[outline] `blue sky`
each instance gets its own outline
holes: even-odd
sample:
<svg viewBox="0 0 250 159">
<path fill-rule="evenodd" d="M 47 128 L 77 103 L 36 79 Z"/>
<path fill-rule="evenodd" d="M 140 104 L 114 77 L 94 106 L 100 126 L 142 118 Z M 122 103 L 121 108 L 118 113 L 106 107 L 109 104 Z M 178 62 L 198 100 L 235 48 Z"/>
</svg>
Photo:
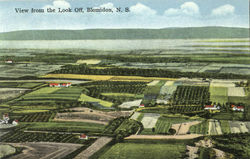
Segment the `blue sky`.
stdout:
<svg viewBox="0 0 250 159">
<path fill-rule="evenodd" d="M 245 27 L 249 27 L 249 0 L 165 0 L 38 0 L 34 1 L 28 0 L 14 0 L 10 1 L 4 0 L 0 0 L 0 32 L 3 32 L 19 30 L 42 29 L 78 29 L 101 28 L 155 28 L 178 27 L 218 26 Z M 56 13 L 18 14 L 15 12 L 15 8 L 49 8 L 47 7 L 56 8 L 69 8 L 82 7 L 85 9 L 88 7 L 102 7 L 109 8 L 126 7 L 130 8 L 130 13 L 72 13 L 62 14 Z"/>
</svg>

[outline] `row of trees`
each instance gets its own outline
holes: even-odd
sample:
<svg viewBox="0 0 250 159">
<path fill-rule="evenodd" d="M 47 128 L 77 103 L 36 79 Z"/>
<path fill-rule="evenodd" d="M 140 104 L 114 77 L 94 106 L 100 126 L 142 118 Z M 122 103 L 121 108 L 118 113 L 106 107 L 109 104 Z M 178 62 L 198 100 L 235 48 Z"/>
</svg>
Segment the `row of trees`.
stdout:
<svg viewBox="0 0 250 159">
<path fill-rule="evenodd" d="M 176 91 L 174 93 L 172 99 L 172 104 L 175 105 L 204 105 L 204 104 L 209 102 L 210 95 L 209 90 L 209 88 L 205 86 L 178 86 Z"/>
<path fill-rule="evenodd" d="M 162 69 L 150 69 L 130 68 L 111 67 L 109 68 L 97 69 L 88 67 L 85 63 L 80 65 L 67 65 L 63 66 L 60 70 L 57 70 L 50 73 L 61 74 L 81 74 L 100 75 L 104 75 L 131 76 L 135 76 L 156 77 L 160 77 L 179 78 L 183 77 L 194 78 L 196 77 L 201 78 L 209 78 L 228 79 L 239 79 L 250 78 L 250 76 L 248 75 L 241 75 L 220 73 L 198 72 L 200 73 L 194 72 L 184 72 L 174 71 Z"/>
</svg>

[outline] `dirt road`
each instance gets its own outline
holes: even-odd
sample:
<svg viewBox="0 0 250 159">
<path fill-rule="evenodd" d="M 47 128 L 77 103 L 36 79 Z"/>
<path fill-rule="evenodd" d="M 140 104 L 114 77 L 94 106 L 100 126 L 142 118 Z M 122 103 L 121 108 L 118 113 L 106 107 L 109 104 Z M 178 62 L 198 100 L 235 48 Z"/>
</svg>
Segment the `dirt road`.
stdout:
<svg viewBox="0 0 250 159">
<path fill-rule="evenodd" d="M 111 142 L 112 138 L 108 137 L 101 137 L 99 138 L 89 147 L 85 150 L 83 151 L 74 158 L 75 159 L 87 159 L 95 153 L 102 148 L 107 144 L 110 142 Z"/>
</svg>

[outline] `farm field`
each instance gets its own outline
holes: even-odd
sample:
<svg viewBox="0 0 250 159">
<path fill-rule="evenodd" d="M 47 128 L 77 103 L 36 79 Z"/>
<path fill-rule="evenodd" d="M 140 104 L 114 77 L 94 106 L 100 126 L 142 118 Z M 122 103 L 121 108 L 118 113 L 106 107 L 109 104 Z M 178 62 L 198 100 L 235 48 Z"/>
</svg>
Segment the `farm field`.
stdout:
<svg viewBox="0 0 250 159">
<path fill-rule="evenodd" d="M 80 144 L 59 143 L 37 142 L 39 143 L 37 143 L 28 142 L 26 143 L 12 143 L 10 144 L 16 147 L 24 148 L 26 149 L 22 152 L 16 155 L 10 157 L 10 159 L 14 159 L 31 158 L 36 158 L 51 159 L 52 157 L 55 159 L 59 159 L 64 157 L 83 146 Z"/>
<path fill-rule="evenodd" d="M 189 130 L 190 126 L 194 125 L 199 124 L 199 121 L 195 121 L 188 119 L 185 118 L 171 117 L 160 116 L 157 120 L 157 121 L 154 127 L 144 127 L 144 129 L 141 133 L 142 135 L 146 135 L 163 134 L 167 134 L 165 135 L 174 134 L 181 134 L 179 135 L 187 134 Z M 145 113 L 144 112 L 142 120 L 146 114 L 147 117 L 149 113 Z M 175 130 L 175 132 L 169 132 L 170 128 Z M 152 128 L 156 129 L 153 132 Z"/>
<path fill-rule="evenodd" d="M 103 159 L 115 159 L 119 158 L 124 159 L 141 159 L 142 157 L 145 159 L 165 159 L 167 155 L 170 158 L 182 159 L 184 155 L 186 148 L 185 149 L 185 144 L 171 144 L 163 143 L 165 144 L 157 143 L 159 144 L 141 143 L 117 143 L 108 150 L 102 155 L 98 158 Z"/>
<path fill-rule="evenodd" d="M 42 131 L 59 132 L 75 132 L 84 133 L 82 132 L 89 133 L 101 133 L 103 130 L 105 126 L 102 124 L 93 123 L 81 122 L 65 122 L 62 121 L 58 122 L 46 122 L 48 123 L 40 122 L 33 123 L 25 130 L 32 131 Z"/>
<path fill-rule="evenodd" d="M 43 110 L 46 112 L 42 112 L 34 113 L 35 112 L 38 110 L 33 110 L 33 113 L 32 111 L 31 113 L 32 110 L 22 110 L 20 111 L 14 111 L 14 113 L 22 113 L 22 111 L 24 112 L 27 113 L 20 118 L 19 117 L 19 121 L 24 122 L 48 122 L 50 121 L 55 117 L 56 113 L 56 112 L 49 111 Z"/>
<path fill-rule="evenodd" d="M 202 134 L 207 135 L 209 132 L 209 128 L 208 121 L 206 120 L 204 121 L 203 121 L 199 124 L 191 126 L 189 131 L 190 131 L 191 134 Z"/>
<path fill-rule="evenodd" d="M 103 93 L 101 94 L 105 96 L 109 96 L 113 97 L 111 96 L 120 97 L 130 97 L 139 98 L 143 98 L 143 94 L 139 94 L 125 93 Z"/>
<path fill-rule="evenodd" d="M 133 112 L 135 113 L 130 117 L 130 119 L 137 120 L 138 118 L 142 113 L 137 112 Z"/>
<path fill-rule="evenodd" d="M 131 112 L 129 111 L 110 111 L 108 112 L 95 110 L 87 108 L 81 107 L 77 108 L 75 108 L 69 109 L 73 111 L 74 112 L 57 113 L 57 114 L 54 119 L 54 121 L 59 121 L 84 122 L 94 123 L 107 125 L 109 121 L 118 117 L 125 116 L 129 116 Z"/>
<path fill-rule="evenodd" d="M 160 116 L 160 114 L 148 113 L 144 113 L 144 115 L 141 121 L 143 125 L 144 128 L 151 128 L 155 127 L 155 125 L 157 121 Z"/>
<path fill-rule="evenodd" d="M 198 139 L 207 142 L 207 138 L 216 138 L 213 143 L 216 149 L 228 147 L 222 150 L 235 154 L 250 154 L 245 140 L 250 131 L 250 122 L 248 121 L 250 96 L 249 83 L 245 80 L 250 77 L 249 39 L 237 39 L 242 42 L 225 41 L 215 42 L 219 39 L 208 42 L 195 40 L 183 40 L 179 47 L 171 46 L 164 41 L 156 40 L 160 45 L 168 45 L 168 49 L 122 51 L 118 50 L 109 51 L 104 50 L 64 49 L 11 49 L 1 50 L 0 61 L 0 115 L 7 112 L 10 117 L 10 123 L 15 119 L 19 120 L 19 125 L 5 124 L 0 125 L 2 129 L 9 128 L 0 133 L 0 141 L 26 147 L 24 152 L 12 157 L 16 159 L 23 158 L 29 158 L 31 154 L 39 158 L 73 158 L 71 153 L 79 153 L 78 158 L 125 159 L 151 159 L 186 158 L 187 143 L 193 144 Z M 67 82 L 73 83 L 71 87 L 65 88 L 50 88 L 48 83 Z M 221 111 L 207 111 L 203 109 L 205 105 L 215 104 L 220 106 Z M 231 111 L 231 103 L 245 107 L 245 112 Z M 208 148 L 201 148 L 196 152 L 203 158 L 208 156 Z M 237 144 L 238 138 L 242 138 L 238 145 L 228 145 L 231 136 Z M 6 64 L 5 60 L 13 56 L 14 64 Z M 89 136 L 88 140 L 79 139 L 80 134 Z M 92 143 L 100 139 L 101 142 Z M 108 42 L 104 40 L 102 44 Z M 131 48 L 133 46 L 123 46 Z M 229 141 L 225 140 L 229 136 Z"/>
<path fill-rule="evenodd" d="M 0 154 L 0 158 L 3 158 L 9 155 L 11 155 L 15 153 L 16 153 L 16 151 L 15 147 L 12 146 L 7 144 L 1 144 L 0 147 L 0 151 L 1 149 Z"/>
<path fill-rule="evenodd" d="M 88 64 L 92 65 L 90 64 L 94 65 L 92 64 L 97 64 L 101 62 L 101 60 L 95 59 L 89 59 L 87 60 L 77 60 L 77 62 L 75 63 L 80 64 L 85 64 L 83 63 L 90 65 Z"/>
<path fill-rule="evenodd" d="M 0 88 L 23 88 L 30 89 L 41 85 L 44 83 L 36 82 L 0 82 Z"/>
<path fill-rule="evenodd" d="M 231 97 L 231 96 L 244 97 L 245 95 L 244 87 L 229 87 L 228 90 L 228 96 Z"/>
<path fill-rule="evenodd" d="M 0 76 L 3 77 L 17 77 L 28 76 L 32 76 L 36 75 L 37 76 L 44 75 L 54 70 L 61 69 L 59 68 L 63 65 L 50 65 L 43 63 L 34 63 L 20 64 L 16 63 L 18 64 L 4 65 L 0 65 Z"/>
<path fill-rule="evenodd" d="M 228 102 L 228 88 L 226 87 L 216 87 L 210 86 L 209 91 L 211 95 L 210 94 L 210 99 L 212 102 L 224 104 Z"/>
<path fill-rule="evenodd" d="M 78 101 L 78 99 L 80 96 L 82 89 L 82 88 L 75 87 L 63 88 L 57 88 L 45 87 L 43 88 L 42 88 L 27 94 L 19 98 L 15 103 L 19 105 L 40 105 L 48 103 L 53 103 L 66 101 L 67 102 Z"/>
<path fill-rule="evenodd" d="M 225 133 L 229 134 L 227 133 L 231 133 L 229 122 L 228 120 L 220 120 L 219 123 L 220 121 L 221 129 L 223 134 Z"/>
<path fill-rule="evenodd" d="M 121 108 L 128 108 L 135 107 L 139 107 L 142 101 L 142 99 L 140 99 L 132 101 L 124 102 L 120 105 L 118 106 Z"/>
<path fill-rule="evenodd" d="M 210 135 L 221 135 L 222 133 L 222 131 L 220 123 L 218 120 L 209 120 L 209 130 L 208 131 Z"/>
<path fill-rule="evenodd" d="M 233 121 L 229 121 L 229 122 L 231 133 L 249 133 L 250 131 L 250 122 Z"/>
<path fill-rule="evenodd" d="M 114 104 L 112 102 L 106 101 L 96 98 L 91 97 L 84 94 L 81 94 L 80 99 L 79 97 L 79 101 L 86 102 L 90 102 L 91 103 L 95 102 L 105 107 L 110 107 Z"/>
<path fill-rule="evenodd" d="M 174 78 L 167 78 L 153 77 L 149 77 L 131 76 L 118 76 L 100 75 L 87 75 L 69 74 L 48 74 L 40 77 L 46 78 L 50 78 L 69 79 L 84 79 L 98 81 L 106 80 L 117 81 L 136 81 L 149 82 L 153 80 L 177 80 Z"/>
<path fill-rule="evenodd" d="M 172 101 L 174 105 L 198 105 L 202 104 L 202 105 L 208 102 L 209 100 L 209 91 L 208 87 L 204 86 L 177 86 L 177 88 L 173 95 L 173 101 Z"/>
<path fill-rule="evenodd" d="M 17 97 L 21 95 L 27 91 L 29 89 L 19 88 L 0 88 L 0 102 L 4 100 L 5 100 Z"/>
<path fill-rule="evenodd" d="M 82 144 L 87 141 L 84 140 L 80 140 L 79 138 L 79 135 L 73 134 L 68 133 L 70 134 L 63 133 L 65 134 L 60 133 L 56 133 L 38 132 L 30 132 L 14 131 L 16 132 L 11 132 L 4 135 L 0 138 L 2 142 L 16 143 L 25 142 L 49 142 L 68 143 L 73 143 Z"/>
</svg>

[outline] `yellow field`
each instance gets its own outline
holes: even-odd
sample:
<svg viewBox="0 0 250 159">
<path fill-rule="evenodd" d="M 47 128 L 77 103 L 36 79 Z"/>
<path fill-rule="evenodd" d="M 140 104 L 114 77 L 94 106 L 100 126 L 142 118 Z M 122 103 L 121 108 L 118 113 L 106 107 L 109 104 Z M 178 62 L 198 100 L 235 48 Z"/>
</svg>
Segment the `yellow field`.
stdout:
<svg viewBox="0 0 250 159">
<path fill-rule="evenodd" d="M 114 104 L 113 103 L 99 99 L 88 96 L 84 94 L 81 94 L 80 99 L 79 97 L 79 101 L 90 102 L 100 102 L 98 103 L 106 107 L 110 107 Z"/>
<path fill-rule="evenodd" d="M 41 77 L 46 78 L 63 78 L 80 79 L 84 79 L 98 81 L 104 80 L 117 81 L 138 81 L 149 82 L 153 80 L 177 80 L 174 78 L 168 78 L 154 77 L 150 77 L 132 76 L 120 76 L 102 75 L 88 75 L 70 74 L 48 74 Z"/>
<path fill-rule="evenodd" d="M 44 78 L 63 78 L 78 79 L 82 79 L 93 80 L 97 81 L 104 80 L 109 80 L 115 76 L 98 75 L 87 75 L 71 74 L 48 74 L 41 77 Z"/>
<path fill-rule="evenodd" d="M 77 64 L 85 64 L 83 63 L 88 64 L 97 64 L 101 62 L 101 60 L 95 59 L 89 59 L 87 60 L 79 60 L 78 59 Z"/>
<path fill-rule="evenodd" d="M 36 113 L 43 112 L 47 112 L 50 110 L 16 110 L 12 112 L 15 113 Z"/>
</svg>

